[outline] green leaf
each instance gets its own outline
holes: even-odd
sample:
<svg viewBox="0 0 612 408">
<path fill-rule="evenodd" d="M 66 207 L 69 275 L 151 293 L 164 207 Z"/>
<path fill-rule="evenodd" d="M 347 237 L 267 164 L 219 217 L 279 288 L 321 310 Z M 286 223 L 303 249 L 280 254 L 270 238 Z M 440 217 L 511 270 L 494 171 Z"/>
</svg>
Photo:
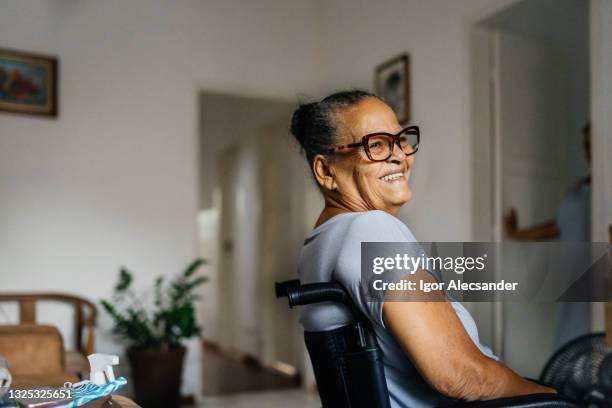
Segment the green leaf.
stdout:
<svg viewBox="0 0 612 408">
<path fill-rule="evenodd" d="M 196 272 L 197 269 L 204 265 L 206 261 L 205 260 L 201 258 L 196 258 L 192 263 L 188 265 L 183 274 L 184 277 L 188 277 L 192 275 Z"/>
<path fill-rule="evenodd" d="M 119 281 L 115 287 L 115 291 L 118 292 L 122 292 L 127 290 L 131 284 L 133 279 L 131 274 L 126 268 L 122 267 L 120 270 L 119 275 Z"/>
<path fill-rule="evenodd" d="M 100 302 L 103 307 L 107 312 L 112 317 L 116 320 L 119 318 L 119 314 L 118 313 L 112 304 L 105 300 L 101 300 Z"/>
<path fill-rule="evenodd" d="M 208 277 L 204 276 L 201 276 L 186 284 L 186 289 L 189 291 L 193 290 L 193 289 L 202 284 L 208 281 Z"/>
<path fill-rule="evenodd" d="M 154 302 L 156 307 L 162 307 L 163 301 L 163 296 L 162 292 L 163 286 L 163 277 L 161 276 L 156 279 L 155 284 L 155 298 Z"/>
</svg>

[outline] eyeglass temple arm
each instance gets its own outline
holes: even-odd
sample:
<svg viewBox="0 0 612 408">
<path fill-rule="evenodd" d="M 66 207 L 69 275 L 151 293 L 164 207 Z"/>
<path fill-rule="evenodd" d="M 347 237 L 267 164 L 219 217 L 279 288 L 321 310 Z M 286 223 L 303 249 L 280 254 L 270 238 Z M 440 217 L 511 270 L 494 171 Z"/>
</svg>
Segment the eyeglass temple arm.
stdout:
<svg viewBox="0 0 612 408">
<path fill-rule="evenodd" d="M 363 145 L 363 142 L 355 142 L 357 143 L 352 143 L 350 144 L 337 146 L 333 148 L 330 148 L 329 151 L 331 153 L 336 151 L 337 150 L 342 150 L 347 148 L 358 147 Z"/>
</svg>

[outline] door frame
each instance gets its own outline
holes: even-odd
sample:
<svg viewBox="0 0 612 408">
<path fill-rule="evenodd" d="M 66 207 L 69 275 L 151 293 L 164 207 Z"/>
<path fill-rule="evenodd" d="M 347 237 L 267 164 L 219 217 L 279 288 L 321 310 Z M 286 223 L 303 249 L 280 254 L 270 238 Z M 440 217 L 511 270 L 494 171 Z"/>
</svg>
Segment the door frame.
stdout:
<svg viewBox="0 0 612 408">
<path fill-rule="evenodd" d="M 476 241 L 488 241 L 497 242 L 501 241 L 503 232 L 501 222 L 502 217 L 501 208 L 502 189 L 499 180 L 501 173 L 501 142 L 498 130 L 500 120 L 496 107 L 499 103 L 498 94 L 494 89 L 496 74 L 495 70 L 498 65 L 496 51 L 498 39 L 494 31 L 480 23 L 472 27 L 471 37 L 472 85 L 471 93 L 472 111 L 471 153 L 472 157 L 472 218 L 472 239 Z M 479 325 L 484 327 L 481 334 L 483 341 L 492 345 L 493 351 L 500 357 L 504 357 L 504 327 L 503 322 L 504 310 L 502 302 L 472 304 L 469 308 Z"/>
<path fill-rule="evenodd" d="M 612 3 L 607 0 L 590 0 L 590 21 L 591 107 L 592 185 L 592 241 L 606 242 L 610 240 L 609 231 L 612 225 L 612 162 L 612 115 L 612 58 Z M 606 331 L 606 315 L 604 303 L 592 303 L 592 331 Z M 612 332 L 612 320 L 607 328 L 608 333 Z"/>
</svg>

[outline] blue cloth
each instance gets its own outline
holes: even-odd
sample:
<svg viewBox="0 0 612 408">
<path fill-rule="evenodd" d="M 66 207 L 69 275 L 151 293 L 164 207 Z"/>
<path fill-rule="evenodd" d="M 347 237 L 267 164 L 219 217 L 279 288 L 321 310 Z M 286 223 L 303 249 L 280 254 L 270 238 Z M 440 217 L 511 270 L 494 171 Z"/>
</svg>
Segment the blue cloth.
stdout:
<svg viewBox="0 0 612 408">
<path fill-rule="evenodd" d="M 564 241 L 570 241 L 591 242 L 591 185 L 583 182 L 577 186 L 568 191 L 559 207 L 557 215 L 557 220 L 560 232 L 559 240 Z"/>
<path fill-rule="evenodd" d="M 558 210 L 557 218 L 560 234 L 559 241 L 574 241 L 587 242 L 591 241 L 591 186 L 587 182 L 582 182 L 567 192 Z M 575 302 L 571 303 L 560 303 L 559 319 L 554 340 L 554 350 L 558 349 L 572 339 L 591 332 L 591 304 L 587 302 Z"/>
<path fill-rule="evenodd" d="M 118 390 L 120 388 L 127 384 L 127 380 L 123 377 L 119 377 L 114 381 L 104 385 L 97 385 L 90 383 L 80 386 L 74 389 L 74 396 L 73 401 L 65 405 L 61 406 L 61 408 L 70 408 L 82 406 L 90 402 L 111 394 Z"/>
<path fill-rule="evenodd" d="M 365 302 L 360 291 L 361 271 L 361 242 L 416 242 L 415 238 L 407 226 L 394 216 L 381 211 L 341 213 L 314 229 L 302 248 L 298 269 L 301 283 L 321 282 L 335 280 L 342 284 L 349 292 L 356 304 L 372 323 L 383 355 L 383 361 L 392 408 L 436 406 L 448 402 L 448 398 L 444 397 L 429 386 L 421 376 L 385 326 L 382 314 L 383 302 Z M 351 321 L 351 315 L 344 305 L 333 303 L 307 305 L 302 309 L 300 319 L 305 330 L 312 331 L 330 330 L 345 325 Z M 473 342 L 485 355 L 497 359 L 489 348 L 482 345 L 479 340 L 477 326 L 469 313 L 458 301 L 451 304 Z"/>
</svg>

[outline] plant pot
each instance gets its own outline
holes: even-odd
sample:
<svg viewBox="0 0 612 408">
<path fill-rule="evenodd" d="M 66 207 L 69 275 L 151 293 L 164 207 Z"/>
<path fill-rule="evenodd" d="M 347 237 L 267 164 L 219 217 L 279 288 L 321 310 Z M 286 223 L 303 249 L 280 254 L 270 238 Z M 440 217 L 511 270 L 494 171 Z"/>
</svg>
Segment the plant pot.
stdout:
<svg viewBox="0 0 612 408">
<path fill-rule="evenodd" d="M 179 347 L 166 350 L 152 349 L 129 349 L 127 353 L 131 368 L 136 402 L 143 407 L 150 408 L 172 408 L 179 407 L 180 397 L 180 390 L 185 352 L 185 347 Z"/>
</svg>

